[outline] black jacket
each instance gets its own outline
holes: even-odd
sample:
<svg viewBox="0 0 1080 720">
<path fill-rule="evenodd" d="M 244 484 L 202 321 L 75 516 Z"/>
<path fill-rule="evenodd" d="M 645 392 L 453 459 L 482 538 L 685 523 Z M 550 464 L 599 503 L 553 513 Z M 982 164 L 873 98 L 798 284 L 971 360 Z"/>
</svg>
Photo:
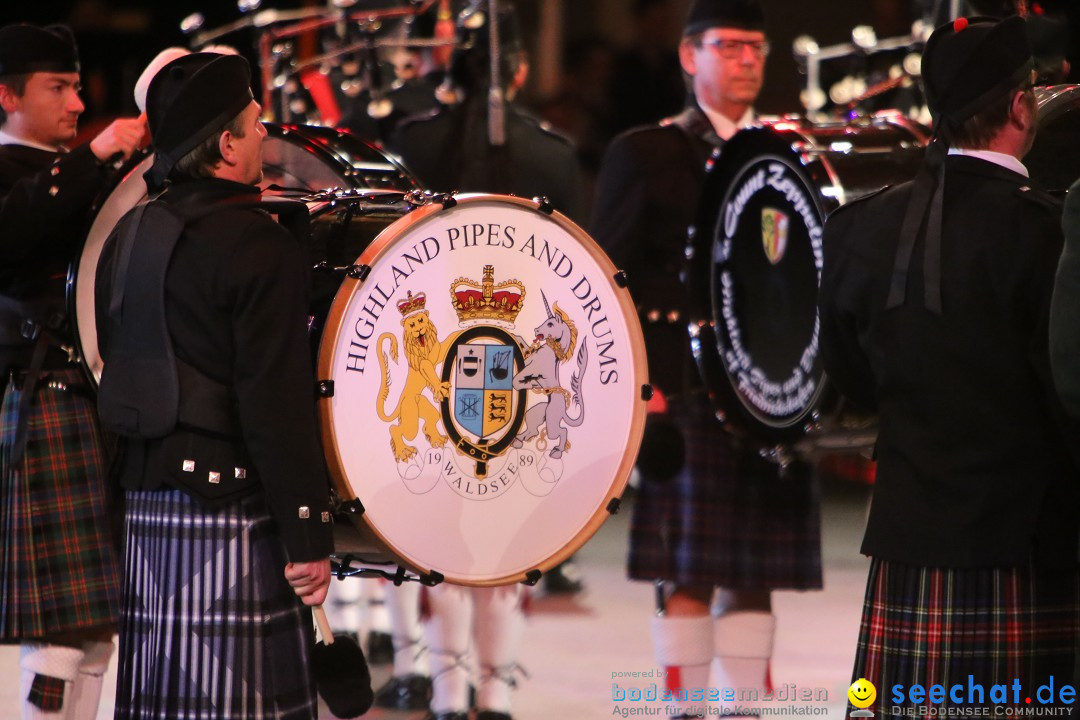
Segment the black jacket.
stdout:
<svg viewBox="0 0 1080 720">
<path fill-rule="evenodd" d="M 581 223 L 582 200 L 578 165 L 572 143 L 511 104 L 507 104 L 505 154 L 502 159 L 488 147 L 487 131 L 486 97 L 469 99 L 460 105 L 440 109 L 428 114 L 407 119 L 398 128 L 390 145 L 425 188 L 439 192 L 459 191 L 466 192 L 508 193 L 528 198 L 546 195 L 558 211 Z"/>
<path fill-rule="evenodd" d="M 1066 201 L 1062 223 L 1065 237 L 1065 247 L 1058 266 L 1051 309 L 1050 334 L 1051 359 L 1054 379 L 1060 398 L 1070 414 L 1075 417 L 1080 417 L 1080 180 L 1071 187 Z"/>
<path fill-rule="evenodd" d="M 66 275 L 69 263 L 77 259 L 84 243 L 89 210 L 95 197 L 106 185 L 109 175 L 86 145 L 68 153 L 55 153 L 19 145 L 0 145 L 0 296 L 22 301 L 30 300 L 48 303 L 58 308 L 64 308 Z M 0 341 L 0 367 L 9 364 L 22 365 L 22 355 Z M 66 356 L 54 349 L 47 358 L 46 367 L 57 367 L 67 363 Z M 61 340 L 71 341 L 70 325 L 59 329 Z"/>
<path fill-rule="evenodd" d="M 693 366 L 686 326 L 688 311 L 682 276 L 688 227 L 694 225 L 705 176 L 705 164 L 714 148 L 721 145 L 705 115 L 692 106 L 674 122 L 634 129 L 617 137 L 608 148 L 599 176 L 590 229 L 592 236 L 608 254 L 616 266 L 627 272 L 631 294 L 642 316 L 651 382 L 667 394 L 682 392 L 687 384 L 696 384 L 697 373 Z"/>
<path fill-rule="evenodd" d="M 307 328 L 308 282 L 304 251 L 297 239 L 263 211 L 237 208 L 217 212 L 187 225 L 172 257 L 165 283 L 165 316 L 176 357 L 233 390 L 242 437 L 232 439 L 181 426 L 161 440 L 131 440 L 118 468 L 123 486 L 133 490 L 154 490 L 164 483 L 211 503 L 263 491 L 291 561 L 308 561 L 326 557 L 332 549 L 331 525 L 327 516 L 329 485 L 317 432 L 313 372 Z M 197 193 L 202 203 L 258 194 L 258 188 L 215 179 L 179 184 L 162 196 L 166 203 L 181 203 Z M 107 308 L 112 289 L 111 267 L 114 240 L 125 228 L 131 214 L 122 219 L 103 249 L 96 290 L 98 328 L 107 329 Z M 98 335 L 104 361 L 109 362 L 108 332 Z M 139 237 L 154 232 L 144 222 Z"/>
<path fill-rule="evenodd" d="M 1077 554 L 1080 464 L 1072 451 L 1080 450 L 1080 433 L 1066 421 L 1050 380 L 1047 329 L 1053 275 L 1061 249 L 1060 206 L 1018 174 L 980 159 L 951 155 L 946 162 L 942 239 L 942 315 L 933 314 L 922 306 L 922 241 L 916 246 L 905 306 L 885 311 L 900 229 L 912 188 L 909 182 L 841 208 L 828 218 L 824 239 L 824 267 L 820 297 L 822 358 L 829 378 L 848 398 L 880 414 L 877 480 L 862 551 L 868 555 L 918 565 L 940 567 L 1017 566 L 1033 561 L 1046 564 L 1075 562 Z"/>
</svg>

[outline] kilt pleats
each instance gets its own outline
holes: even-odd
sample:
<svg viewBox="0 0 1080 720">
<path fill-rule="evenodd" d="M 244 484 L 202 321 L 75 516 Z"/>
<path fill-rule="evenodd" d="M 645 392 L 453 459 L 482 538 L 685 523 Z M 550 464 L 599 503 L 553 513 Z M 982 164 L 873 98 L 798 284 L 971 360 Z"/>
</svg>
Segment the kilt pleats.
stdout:
<svg viewBox="0 0 1080 720">
<path fill-rule="evenodd" d="M 817 589 L 822 584 L 820 549 L 820 496 L 811 466 L 795 462 L 780 474 L 776 465 L 759 457 L 756 448 L 739 448 L 717 421 L 705 399 L 693 399 L 683 404 L 672 403 L 670 412 L 685 441 L 686 467 L 667 482 L 643 478 L 631 515 L 628 575 L 635 580 L 667 580 L 686 585 L 717 585 L 734 590 Z"/>
<path fill-rule="evenodd" d="M 1012 705 L 1014 680 L 1020 680 L 1020 706 L 1053 676 L 1056 687 L 1073 683 L 1074 655 L 1080 622 L 1080 577 L 1075 569 L 1002 568 L 947 569 L 915 566 L 874 558 L 869 572 L 853 679 L 865 677 L 878 688 L 876 717 L 907 717 L 893 712 L 892 686 L 901 685 L 905 691 L 914 685 L 951 687 L 958 684 L 964 687 L 965 707 L 993 705 L 989 693 L 993 685 L 1009 685 L 1008 704 Z M 976 702 L 968 702 L 968 687 L 971 683 L 983 686 L 983 695 L 972 695 Z M 923 707 L 941 709 L 951 706 L 947 696 L 943 703 L 922 702 Z M 911 703 L 901 703 L 899 707 L 910 708 Z"/>
<path fill-rule="evenodd" d="M 312 640 L 311 619 L 284 579 L 285 554 L 261 495 L 209 510 L 179 491 L 127 492 L 125 574 L 115 717 L 119 720 L 312 720 L 317 714 L 315 691 L 308 663 Z"/>
<path fill-rule="evenodd" d="M 9 467 L 9 457 L 14 440 L 21 389 L 9 384 L 0 409 L 0 623 L 0 642 L 10 642 L 115 624 L 119 609 L 119 562 L 108 514 L 105 456 L 91 395 L 81 389 L 85 382 L 80 371 L 75 368 L 44 373 L 31 405 L 25 454 L 18 467 Z"/>
</svg>

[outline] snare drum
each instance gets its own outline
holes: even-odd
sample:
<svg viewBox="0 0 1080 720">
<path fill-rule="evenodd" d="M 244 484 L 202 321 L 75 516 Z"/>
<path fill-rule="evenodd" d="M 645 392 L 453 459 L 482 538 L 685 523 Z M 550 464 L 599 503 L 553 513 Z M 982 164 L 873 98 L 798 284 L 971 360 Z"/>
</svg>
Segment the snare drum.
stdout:
<svg viewBox="0 0 1080 720">
<path fill-rule="evenodd" d="M 407 567 L 463 585 L 487 586 L 534 580 L 575 552 L 616 509 L 639 447 L 644 424 L 646 371 L 643 341 L 634 306 L 620 276 L 602 251 L 580 228 L 545 204 L 508 196 L 466 195 L 417 208 L 390 226 L 366 249 L 336 295 L 322 338 L 319 356 L 320 416 L 326 453 L 338 495 L 359 501 L 363 522 Z"/>
<path fill-rule="evenodd" d="M 377 148 L 347 133 L 318 127 L 276 125 L 267 123 L 267 136 L 263 142 L 264 187 L 274 186 L 308 192 L 329 188 L 388 190 L 403 192 L 419 189 L 418 183 L 401 165 Z M 97 344 L 96 321 L 94 313 L 94 278 L 101 248 L 120 218 L 148 196 L 143 174 L 152 165 L 152 156 L 145 155 L 134 159 L 118 174 L 118 180 L 97 202 L 93 220 L 79 261 L 69 270 L 68 289 L 69 308 L 76 319 L 77 340 L 84 367 L 95 388 L 101 373 L 101 361 Z M 352 247 L 354 259 L 363 247 Z"/>
<path fill-rule="evenodd" d="M 882 113 L 851 123 L 812 123 L 798 118 L 780 120 L 736 134 L 711 161 L 697 223 L 690 233 L 688 286 L 692 311 L 690 331 L 692 350 L 719 416 L 731 430 L 765 446 L 797 444 L 809 435 L 822 443 L 827 436 L 833 445 L 863 447 L 873 443 L 874 426 L 863 422 L 839 421 L 839 396 L 828 391 L 819 355 L 816 298 L 822 263 L 822 234 L 826 215 L 839 205 L 916 175 L 928 138 L 926 129 L 895 113 Z"/>
</svg>

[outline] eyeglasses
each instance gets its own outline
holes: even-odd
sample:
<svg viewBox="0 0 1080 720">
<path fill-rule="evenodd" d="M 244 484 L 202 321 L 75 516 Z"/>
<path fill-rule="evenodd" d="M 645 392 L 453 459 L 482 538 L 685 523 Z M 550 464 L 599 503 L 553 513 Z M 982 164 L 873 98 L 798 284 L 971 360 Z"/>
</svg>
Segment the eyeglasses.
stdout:
<svg viewBox="0 0 1080 720">
<path fill-rule="evenodd" d="M 747 41 L 716 38 L 701 39 L 701 45 L 709 47 L 721 57 L 727 59 L 736 59 L 741 57 L 744 47 L 749 48 L 755 58 L 766 58 L 770 51 L 770 45 L 768 41 Z"/>
</svg>

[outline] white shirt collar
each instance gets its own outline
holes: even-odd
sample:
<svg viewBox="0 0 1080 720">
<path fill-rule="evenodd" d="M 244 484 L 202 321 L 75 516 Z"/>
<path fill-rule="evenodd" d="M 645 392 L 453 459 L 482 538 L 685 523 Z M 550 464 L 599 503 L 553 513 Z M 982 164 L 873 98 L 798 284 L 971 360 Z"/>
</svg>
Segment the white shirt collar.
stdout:
<svg viewBox="0 0 1080 720">
<path fill-rule="evenodd" d="M 0 131 L 0 145 L 20 145 L 49 152 L 63 152 L 64 148 L 60 146 L 51 147 L 37 142 L 17 137 L 1 130 Z"/>
<path fill-rule="evenodd" d="M 1015 157 L 1011 155 L 987 150 L 978 150 L 950 147 L 948 151 L 948 155 L 959 155 L 977 158 L 1000 166 L 1018 173 L 1026 177 L 1030 177 L 1029 172 L 1025 165 Z"/>
<path fill-rule="evenodd" d="M 726 141 L 732 137 L 738 131 L 752 124 L 754 118 L 754 114 L 752 108 L 748 108 L 738 122 L 734 122 L 724 115 L 702 104 L 701 108 L 713 127 L 718 137 Z"/>
</svg>

